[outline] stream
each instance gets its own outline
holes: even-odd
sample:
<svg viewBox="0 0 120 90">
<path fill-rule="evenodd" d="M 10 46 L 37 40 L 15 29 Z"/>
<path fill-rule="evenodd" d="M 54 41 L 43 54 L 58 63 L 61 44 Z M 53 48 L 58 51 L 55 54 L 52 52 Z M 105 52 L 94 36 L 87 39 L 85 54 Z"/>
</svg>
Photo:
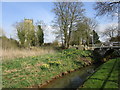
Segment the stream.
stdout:
<svg viewBox="0 0 120 90">
<path fill-rule="evenodd" d="M 84 67 L 79 70 L 72 72 L 71 73 L 64 76 L 56 79 L 51 82 L 48 84 L 40 88 L 59 88 L 63 89 L 68 88 L 72 88 L 76 89 L 84 83 L 84 82 L 87 78 L 89 76 L 93 73 L 94 73 L 96 69 L 99 65 L 92 65 L 90 66 Z"/>
</svg>

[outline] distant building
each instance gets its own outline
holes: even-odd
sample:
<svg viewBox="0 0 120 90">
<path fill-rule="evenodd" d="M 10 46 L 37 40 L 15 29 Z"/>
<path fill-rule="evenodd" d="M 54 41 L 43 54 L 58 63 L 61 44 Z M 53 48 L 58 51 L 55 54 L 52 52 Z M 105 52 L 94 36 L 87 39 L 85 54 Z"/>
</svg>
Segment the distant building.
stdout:
<svg viewBox="0 0 120 90">
<path fill-rule="evenodd" d="M 29 24 L 33 24 L 33 19 L 24 19 L 24 22 Z"/>
<path fill-rule="evenodd" d="M 24 27 L 27 32 L 26 32 L 25 36 L 28 37 L 32 30 L 34 30 L 33 19 L 24 19 Z M 30 46 L 31 42 L 29 37 L 29 41 L 28 39 L 25 39 L 25 43 L 29 46 Z"/>
</svg>

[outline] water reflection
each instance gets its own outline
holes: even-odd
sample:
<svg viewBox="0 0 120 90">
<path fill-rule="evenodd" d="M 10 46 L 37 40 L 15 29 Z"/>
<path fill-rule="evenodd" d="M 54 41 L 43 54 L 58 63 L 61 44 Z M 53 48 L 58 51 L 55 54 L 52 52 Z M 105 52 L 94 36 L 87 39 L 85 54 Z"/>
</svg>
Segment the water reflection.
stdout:
<svg viewBox="0 0 120 90">
<path fill-rule="evenodd" d="M 62 77 L 59 78 L 55 80 L 47 85 L 42 87 L 43 88 L 64 88 L 62 89 L 67 88 L 77 88 L 81 85 L 82 85 L 86 78 L 92 74 L 93 72 L 94 74 L 95 68 L 98 66 L 93 65 L 91 66 L 89 66 L 79 70 L 71 73 Z"/>
</svg>

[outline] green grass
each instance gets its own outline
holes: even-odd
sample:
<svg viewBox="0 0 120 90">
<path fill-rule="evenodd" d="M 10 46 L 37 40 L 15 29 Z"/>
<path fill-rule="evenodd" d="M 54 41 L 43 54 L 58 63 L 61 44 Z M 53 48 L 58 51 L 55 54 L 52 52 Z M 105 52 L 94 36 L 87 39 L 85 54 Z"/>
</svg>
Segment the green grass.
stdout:
<svg viewBox="0 0 120 90">
<path fill-rule="evenodd" d="M 91 58 L 88 56 L 91 56 L 91 52 L 89 51 L 82 51 L 74 49 L 68 49 L 70 50 L 65 50 L 61 52 L 57 53 L 53 55 L 34 56 L 33 57 L 21 58 L 12 60 L 4 61 L 3 59 L 2 70 L 2 80 L 3 88 L 20 88 L 31 87 L 35 85 L 39 85 L 44 83 L 48 80 L 50 80 L 57 75 L 63 72 L 64 72 L 76 69 L 82 67 L 90 62 L 92 62 Z M 87 60 L 81 60 L 86 57 Z"/>
<path fill-rule="evenodd" d="M 99 68 L 97 72 L 96 72 L 84 83 L 82 88 L 118 88 L 118 75 L 119 77 L 118 73 L 119 74 L 118 70 L 120 70 L 120 66 L 119 68 L 120 62 L 120 58 L 115 58 L 117 59 L 112 59 L 108 61 L 101 66 Z"/>
</svg>

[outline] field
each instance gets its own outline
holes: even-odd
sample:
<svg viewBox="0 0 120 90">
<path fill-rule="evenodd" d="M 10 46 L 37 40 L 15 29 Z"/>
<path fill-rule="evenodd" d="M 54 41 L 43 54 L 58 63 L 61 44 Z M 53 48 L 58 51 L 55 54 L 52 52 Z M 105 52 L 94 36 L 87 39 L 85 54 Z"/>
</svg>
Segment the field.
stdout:
<svg viewBox="0 0 120 90">
<path fill-rule="evenodd" d="M 21 88 L 32 87 L 36 87 L 40 86 L 48 81 L 54 79 L 52 78 L 59 76 L 57 75 L 62 75 L 69 72 L 79 68 L 81 68 L 92 63 L 94 61 L 89 57 L 91 56 L 91 52 L 89 51 L 85 51 L 73 49 L 67 49 L 69 50 L 64 50 L 53 55 L 53 54 L 39 56 L 35 56 L 23 58 L 19 58 L 10 60 L 3 60 L 2 69 L 2 82 L 3 88 Z"/>
<path fill-rule="evenodd" d="M 83 86 L 79 88 L 119 88 L 119 82 L 118 78 L 120 74 L 120 70 L 119 72 L 120 68 L 120 58 L 115 58 L 117 59 L 112 59 L 108 61 L 101 66 L 99 68 L 97 72 L 95 73 L 90 77 L 88 79 L 83 85 Z"/>
</svg>

